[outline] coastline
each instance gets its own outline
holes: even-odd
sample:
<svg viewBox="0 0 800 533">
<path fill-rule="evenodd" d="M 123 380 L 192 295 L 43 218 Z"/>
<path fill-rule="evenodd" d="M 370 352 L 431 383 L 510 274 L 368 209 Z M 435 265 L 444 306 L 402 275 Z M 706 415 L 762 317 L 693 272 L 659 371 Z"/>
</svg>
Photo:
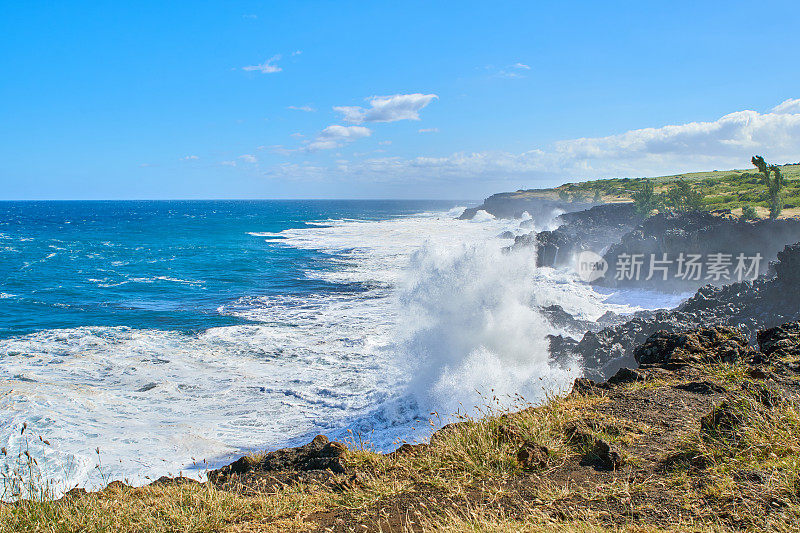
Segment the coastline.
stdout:
<svg viewBox="0 0 800 533">
<path fill-rule="evenodd" d="M 786 246 L 757 282 L 699 288 L 693 297 L 676 309 L 664 312 L 642 311 L 630 317 L 607 312 L 596 324 L 576 318 L 558 306 L 542 307 L 546 321 L 579 339 L 549 335 L 550 366 L 566 368 L 578 364 L 588 377 L 577 378 L 570 392 L 532 404 L 512 406 L 488 403 L 478 416 L 461 415 L 461 420 L 437 430 L 426 441 L 403 445 L 387 453 L 376 452 L 357 432 L 344 444 L 321 436 L 302 446 L 248 455 L 211 471 L 203 483 L 183 476 L 162 478 L 137 488 L 115 480 L 96 493 L 76 488 L 57 500 L 38 497 L 1 506 L 10 520 L 20 520 L 20 512 L 92 515 L 114 509 L 125 514 L 131 505 L 201 498 L 212 511 L 206 518 L 217 528 L 261 527 L 277 531 L 300 530 L 313 523 L 320 530 L 416 528 L 413 524 L 460 529 L 480 523 L 539 529 L 550 528 L 651 526 L 661 528 L 719 525 L 735 527 L 721 507 L 708 511 L 683 503 L 670 487 L 676 483 L 673 466 L 683 472 L 683 482 L 708 473 L 708 465 L 684 458 L 672 460 L 685 443 L 677 435 L 702 434 L 724 402 L 759 400 L 767 389 L 780 397 L 768 410 L 794 409 L 797 394 L 793 374 L 799 371 L 800 338 L 795 334 L 800 313 L 795 307 L 800 246 Z M 563 224 L 554 230 L 577 237 L 583 246 L 603 252 L 618 235 L 637 230 L 619 222 L 626 205 L 607 204 L 562 215 Z M 774 496 L 769 512 L 800 513 L 792 497 Z M 553 488 L 562 482 L 576 483 L 567 496 L 553 499 Z M 622 481 L 638 488 L 635 496 L 619 496 L 614 489 Z M 148 512 L 141 509 L 126 519 L 135 530 Z M 254 509 L 271 509 L 269 518 L 253 522 L 251 514 Z M 654 509 L 648 500 L 657 494 L 668 511 Z M 533 244 L 518 236 L 511 248 L 521 250 Z M 691 410 L 678 417 L 673 408 L 690 402 Z M 766 340 L 783 334 L 778 351 Z M 749 516 L 735 518 L 757 526 L 764 524 Z M 740 480 L 726 470 L 722 484 Z M 689 522 L 670 523 L 675 514 L 689 517 Z M 658 490 L 640 480 L 657 477 Z M 752 494 L 746 505 L 756 505 L 764 499 Z M 628 410 L 629 402 L 652 410 Z M 741 302 L 741 313 L 732 311 L 731 302 Z M 589 225 L 600 232 L 581 234 Z M 663 431 L 676 437 L 665 443 Z M 497 492 L 505 495 L 498 501 L 489 495 Z M 713 497 L 694 485 L 703 498 Z M 430 502 L 437 502 L 436 512 L 430 512 Z M 191 507 L 180 512 L 190 515 L 196 511 Z M 232 505 L 233 515 L 221 510 Z M 774 416 L 760 411 L 758 417 Z"/>
</svg>

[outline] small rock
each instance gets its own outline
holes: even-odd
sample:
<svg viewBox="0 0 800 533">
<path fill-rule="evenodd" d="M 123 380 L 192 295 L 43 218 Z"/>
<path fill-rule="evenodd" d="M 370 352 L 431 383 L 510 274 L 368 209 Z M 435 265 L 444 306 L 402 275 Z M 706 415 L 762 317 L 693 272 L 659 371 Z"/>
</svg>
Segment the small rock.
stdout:
<svg viewBox="0 0 800 533">
<path fill-rule="evenodd" d="M 249 457 L 244 457 L 225 467 L 208 473 L 209 480 L 215 483 L 223 483 L 230 475 L 243 474 L 250 471 L 271 472 L 294 472 L 329 471 L 335 474 L 345 473 L 344 459 L 348 450 L 344 443 L 332 442 L 323 435 L 318 435 L 308 444 L 298 447 L 281 449 L 268 453 L 259 462 Z"/>
<path fill-rule="evenodd" d="M 618 370 L 614 375 L 606 381 L 610 384 L 623 384 L 632 383 L 638 381 L 645 381 L 645 375 L 638 371 L 623 367 Z"/>
<path fill-rule="evenodd" d="M 708 381 L 702 380 L 704 381 L 698 381 L 677 385 L 674 387 L 677 389 L 684 390 L 693 393 L 706 395 L 716 393 L 722 393 L 726 391 L 724 387 Z"/>
<path fill-rule="evenodd" d="M 409 443 L 404 443 L 392 452 L 387 455 L 394 456 L 415 455 L 424 450 L 429 446 L 426 444 L 419 444 L 413 445 Z"/>
<path fill-rule="evenodd" d="M 625 464 L 624 460 L 618 450 L 603 439 L 595 439 L 593 449 L 583 457 L 581 464 L 594 466 L 598 470 L 617 470 Z"/>
<path fill-rule="evenodd" d="M 517 459 L 522 468 L 530 470 L 543 468 L 547 466 L 549 451 L 547 447 L 531 442 L 526 442 L 519 450 L 517 453 Z"/>
<path fill-rule="evenodd" d="M 572 393 L 587 395 L 595 394 L 599 392 L 596 387 L 596 383 L 592 380 L 588 378 L 576 378 L 573 384 Z"/>
</svg>

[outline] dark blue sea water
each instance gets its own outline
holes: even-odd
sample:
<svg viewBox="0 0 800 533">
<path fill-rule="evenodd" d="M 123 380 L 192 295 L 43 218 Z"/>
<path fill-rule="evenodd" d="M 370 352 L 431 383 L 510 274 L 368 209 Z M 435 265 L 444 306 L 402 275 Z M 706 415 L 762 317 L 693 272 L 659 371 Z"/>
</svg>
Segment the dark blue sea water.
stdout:
<svg viewBox="0 0 800 533">
<path fill-rule="evenodd" d="M 243 319 L 220 314 L 217 309 L 244 296 L 362 291 L 360 284 L 330 283 L 305 275 L 310 270 L 324 270 L 332 267 L 330 255 L 310 250 L 281 246 L 278 238 L 271 241 L 253 237 L 251 233 L 276 233 L 293 228 L 308 227 L 306 222 L 345 219 L 376 220 L 453 207 L 453 202 L 415 201 L 112 201 L 66 202 L 0 202 L 0 338 L 48 329 L 87 326 L 127 326 L 133 328 L 198 331 L 215 326 L 241 323 Z"/>
</svg>

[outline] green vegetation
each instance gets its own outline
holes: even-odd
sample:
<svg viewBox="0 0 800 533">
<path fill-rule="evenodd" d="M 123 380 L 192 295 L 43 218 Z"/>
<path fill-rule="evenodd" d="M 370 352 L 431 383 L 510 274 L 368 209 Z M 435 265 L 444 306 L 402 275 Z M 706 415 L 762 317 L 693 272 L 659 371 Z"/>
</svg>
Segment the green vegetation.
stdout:
<svg viewBox="0 0 800 533">
<path fill-rule="evenodd" d="M 757 213 L 754 207 L 750 205 L 744 205 L 742 208 L 742 214 L 741 218 L 746 221 L 749 220 L 754 220 L 758 219 Z"/>
<path fill-rule="evenodd" d="M 655 194 L 653 183 L 649 180 L 644 180 L 640 187 L 631 195 L 634 201 L 636 210 L 639 214 L 646 217 L 661 206 L 661 198 Z"/>
<path fill-rule="evenodd" d="M 696 190 L 684 179 L 680 179 L 677 183 L 668 189 L 664 195 L 664 205 L 668 208 L 678 212 L 685 212 L 701 210 L 704 205 L 704 199 L 702 194 Z"/>
<path fill-rule="evenodd" d="M 765 186 L 765 177 L 763 173 L 743 169 L 737 170 L 700 172 L 649 178 L 613 178 L 565 184 L 552 189 L 545 189 L 521 191 L 516 195 L 568 198 L 576 193 L 582 193 L 585 197 L 607 202 L 623 202 L 632 200 L 634 193 L 640 190 L 646 181 L 652 182 L 654 194 L 667 196 L 674 187 L 682 188 L 681 182 L 686 182 L 702 200 L 702 209 L 711 210 L 729 209 L 737 214 L 746 206 L 752 207 L 760 217 L 769 216 L 771 201 L 770 189 Z M 780 197 L 783 201 L 783 216 L 794 216 L 800 214 L 800 163 L 781 165 L 769 165 L 771 183 L 775 178 L 774 169 L 780 173 L 781 181 Z"/>
<path fill-rule="evenodd" d="M 784 206 L 784 204 L 781 192 L 785 183 L 779 167 L 775 165 L 768 165 L 761 156 L 754 156 L 751 163 L 758 168 L 762 177 L 762 183 L 768 188 L 768 205 L 771 219 L 777 218 L 780 214 Z"/>
<path fill-rule="evenodd" d="M 581 191 L 578 191 L 574 193 L 573 192 L 571 201 L 574 202 L 586 202 L 587 200 L 586 194 Z"/>
</svg>

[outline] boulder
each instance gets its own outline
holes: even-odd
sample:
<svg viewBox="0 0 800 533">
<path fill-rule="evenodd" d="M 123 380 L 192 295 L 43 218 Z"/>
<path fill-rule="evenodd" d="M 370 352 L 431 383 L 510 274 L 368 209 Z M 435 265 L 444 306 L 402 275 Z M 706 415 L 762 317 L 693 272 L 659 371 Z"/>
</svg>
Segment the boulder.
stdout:
<svg viewBox="0 0 800 533">
<path fill-rule="evenodd" d="M 659 331 L 650 336 L 644 344 L 635 350 L 634 355 L 635 360 L 641 365 L 680 366 L 695 363 L 718 362 L 732 362 L 743 357 L 755 355 L 753 351 L 749 346 L 747 339 L 738 329 L 719 326 L 699 329 L 682 333 L 671 333 L 663 331 Z"/>
<path fill-rule="evenodd" d="M 517 459 L 521 467 L 529 470 L 540 469 L 546 467 L 548 462 L 548 456 L 549 452 L 547 447 L 531 442 L 526 442 L 519 450 L 517 453 Z"/>
<path fill-rule="evenodd" d="M 298 447 L 280 449 L 266 454 L 262 459 L 256 459 L 249 457 L 243 457 L 233 463 L 222 468 L 208 472 L 209 479 L 213 482 L 221 482 L 234 475 L 241 475 L 252 471 L 261 472 L 295 472 L 328 471 L 338 474 L 346 472 L 344 461 L 347 451 L 347 446 L 339 442 L 332 442 L 323 435 L 318 435 L 308 444 Z"/>
<path fill-rule="evenodd" d="M 800 357 L 800 322 L 791 322 L 778 326 L 757 332 L 757 340 L 760 350 L 765 357 L 783 359 L 791 358 L 796 359 Z"/>
<path fill-rule="evenodd" d="M 797 243 L 785 246 L 783 250 L 777 253 L 778 262 L 774 266 L 777 277 L 787 289 L 795 293 L 800 291 L 800 243 Z"/>
</svg>

